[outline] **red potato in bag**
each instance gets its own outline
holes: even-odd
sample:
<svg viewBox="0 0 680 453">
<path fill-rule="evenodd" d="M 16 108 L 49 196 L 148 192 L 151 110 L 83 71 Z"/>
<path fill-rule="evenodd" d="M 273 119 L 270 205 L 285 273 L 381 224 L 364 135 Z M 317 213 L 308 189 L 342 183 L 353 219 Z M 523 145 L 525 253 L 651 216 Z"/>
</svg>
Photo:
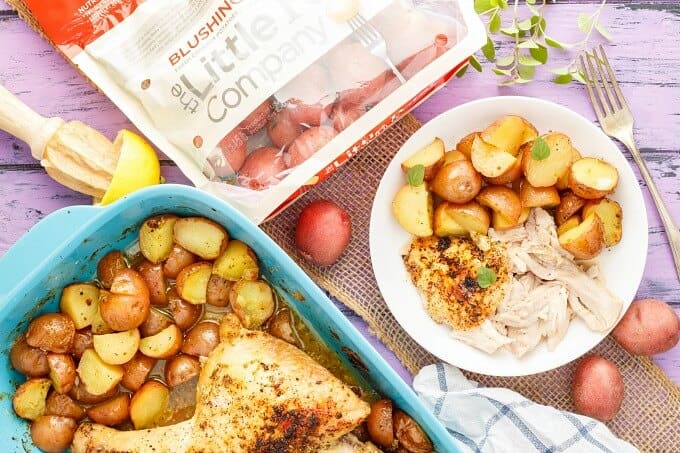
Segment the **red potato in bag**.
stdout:
<svg viewBox="0 0 680 453">
<path fill-rule="evenodd" d="M 208 161 L 216 176 L 221 177 L 229 177 L 234 175 L 241 167 L 245 161 L 247 150 L 247 137 L 242 131 L 237 129 L 229 133 L 219 142 L 218 146 L 208 157 Z"/>
<path fill-rule="evenodd" d="M 266 125 L 273 110 L 272 102 L 269 98 L 240 123 L 239 128 L 248 135 L 253 135 L 260 131 Z"/>
<path fill-rule="evenodd" d="M 287 152 L 284 156 L 284 160 L 288 169 L 299 165 L 305 161 L 334 138 L 337 134 L 334 128 L 327 126 L 320 126 L 311 128 L 302 133 L 290 146 Z"/>
<path fill-rule="evenodd" d="M 341 132 L 362 116 L 368 110 L 364 107 L 365 106 L 345 103 L 338 103 L 334 109 L 331 118 L 333 122 L 333 126 L 337 132 Z"/>
<path fill-rule="evenodd" d="M 255 190 L 261 190 L 265 189 L 271 185 L 278 183 L 285 175 L 286 167 L 284 160 L 283 153 L 280 149 L 272 147 L 263 147 L 255 150 L 249 154 L 239 173 L 238 178 L 240 185 Z"/>
<path fill-rule="evenodd" d="M 275 94 L 276 98 L 285 106 L 284 110 L 293 123 L 306 125 L 310 127 L 319 126 L 330 117 L 336 95 L 331 77 L 328 70 L 320 64 L 313 64 L 306 69 Z"/>
<path fill-rule="evenodd" d="M 293 121 L 291 114 L 289 109 L 285 109 L 276 113 L 271 119 L 267 129 L 267 133 L 270 140 L 274 146 L 279 149 L 284 149 L 294 141 L 304 130 L 304 128 L 301 123 Z"/>
</svg>

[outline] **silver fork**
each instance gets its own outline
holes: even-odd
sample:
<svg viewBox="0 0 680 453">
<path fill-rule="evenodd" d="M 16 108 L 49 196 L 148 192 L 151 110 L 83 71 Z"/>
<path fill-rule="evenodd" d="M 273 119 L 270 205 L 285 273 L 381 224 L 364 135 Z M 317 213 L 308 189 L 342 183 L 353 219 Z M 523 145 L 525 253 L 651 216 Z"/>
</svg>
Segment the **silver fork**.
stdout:
<svg viewBox="0 0 680 453">
<path fill-rule="evenodd" d="M 580 57 L 581 68 L 585 76 L 587 89 L 600 125 L 605 133 L 621 142 L 628 148 L 637 164 L 650 192 L 662 220 L 671 248 L 678 277 L 680 278 L 680 233 L 662 200 L 658 190 L 640 153 L 636 146 L 633 134 L 633 116 L 629 107 L 617 82 L 602 45 L 599 45 L 599 54 L 595 48 L 591 53 L 587 52 Z"/>
<path fill-rule="evenodd" d="M 402 84 L 406 82 L 406 80 L 388 56 L 386 42 L 384 38 L 378 30 L 359 13 L 358 13 L 348 21 L 355 34 L 359 39 L 360 43 L 374 55 L 385 61 Z"/>
</svg>

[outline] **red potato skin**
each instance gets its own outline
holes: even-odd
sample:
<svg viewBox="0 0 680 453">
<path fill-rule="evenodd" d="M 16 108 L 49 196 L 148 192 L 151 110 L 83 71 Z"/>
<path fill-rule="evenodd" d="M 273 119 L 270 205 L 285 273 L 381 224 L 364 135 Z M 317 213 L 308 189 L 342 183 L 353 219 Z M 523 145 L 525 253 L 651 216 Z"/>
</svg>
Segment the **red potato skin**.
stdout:
<svg viewBox="0 0 680 453">
<path fill-rule="evenodd" d="M 296 167 L 304 162 L 310 157 L 334 138 L 337 134 L 334 128 L 325 126 L 311 128 L 302 133 L 290 146 L 287 152 L 284 156 L 285 165 L 289 168 Z"/>
<path fill-rule="evenodd" d="M 284 109 L 275 114 L 269 124 L 267 132 L 270 140 L 274 146 L 279 149 L 284 149 L 290 144 L 304 131 L 304 127 L 298 122 L 294 122 L 288 109 Z"/>
<path fill-rule="evenodd" d="M 680 340 L 680 319 L 671 306 L 662 301 L 653 299 L 644 299 L 633 302 L 618 324 L 612 332 L 613 338 L 629 353 L 635 355 L 650 356 L 667 351 L 675 347 Z"/>
<path fill-rule="evenodd" d="M 337 132 L 341 132 L 362 116 L 366 111 L 365 106 L 352 104 L 340 103 L 334 108 L 331 118 L 333 122 L 333 127 Z"/>
<path fill-rule="evenodd" d="M 291 120 L 295 123 L 309 126 L 310 127 L 317 127 L 324 123 L 330 118 L 333 108 L 333 104 L 324 105 L 320 103 L 308 105 L 296 100 L 293 100 L 288 102 L 285 110 L 288 114 Z"/>
<path fill-rule="evenodd" d="M 273 110 L 272 102 L 268 99 L 259 106 L 240 123 L 239 128 L 248 135 L 253 135 L 260 131 L 266 125 Z"/>
<path fill-rule="evenodd" d="M 218 146 L 223 154 L 215 158 L 211 157 L 210 160 L 216 175 L 222 177 L 227 177 L 232 175 L 240 169 L 246 159 L 247 149 L 247 136 L 238 128 L 228 134 L 219 142 Z M 221 162 L 219 157 L 223 158 L 225 162 Z"/>
<path fill-rule="evenodd" d="M 352 229 L 350 216 L 346 211 L 331 201 L 323 200 L 317 200 L 306 206 L 300 214 L 295 231 L 295 239 L 298 250 L 304 259 L 319 266 L 327 266 L 336 262 L 342 254 L 350 242 Z"/>
<path fill-rule="evenodd" d="M 620 372 L 614 363 L 598 355 L 591 355 L 582 359 L 577 366 L 572 380 L 571 393 L 573 403 L 578 413 L 603 421 L 608 421 L 614 418 L 620 409 L 624 395 L 624 383 Z"/>
<path fill-rule="evenodd" d="M 263 190 L 274 184 L 278 183 L 282 177 L 279 175 L 287 169 L 283 157 L 283 153 L 280 149 L 272 147 L 262 147 L 251 152 L 239 173 L 238 179 L 241 186 L 256 190 Z"/>
</svg>

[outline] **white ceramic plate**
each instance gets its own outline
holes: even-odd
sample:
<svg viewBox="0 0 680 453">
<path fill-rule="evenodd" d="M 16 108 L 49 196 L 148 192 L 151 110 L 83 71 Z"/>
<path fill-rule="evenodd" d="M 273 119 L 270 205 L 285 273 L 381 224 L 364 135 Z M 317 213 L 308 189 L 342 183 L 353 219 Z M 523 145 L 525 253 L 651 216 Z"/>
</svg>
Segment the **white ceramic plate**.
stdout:
<svg viewBox="0 0 680 453">
<path fill-rule="evenodd" d="M 434 118 L 415 133 L 403 146 L 388 167 L 379 186 L 372 209 L 370 228 L 370 248 L 373 267 L 380 291 L 394 316 L 411 337 L 431 353 L 448 363 L 470 371 L 497 376 L 518 376 L 547 371 L 567 363 L 581 356 L 600 342 L 606 334 L 593 332 L 578 318 L 573 320 L 565 337 L 554 351 L 549 351 L 544 343 L 520 359 L 515 358 L 509 351 L 498 351 L 491 356 L 451 337 L 450 328 L 436 323 L 430 318 L 424 308 L 419 294 L 406 272 L 401 256 L 411 239 L 410 235 L 401 228 L 392 215 L 391 204 L 394 194 L 406 181 L 400 166 L 401 162 L 437 137 L 442 138 L 450 150 L 462 137 L 472 131 L 480 130 L 502 115 L 515 114 L 525 117 L 542 133 L 552 130 L 566 133 L 583 155 L 602 158 L 616 167 L 620 176 L 618 187 L 612 198 L 619 202 L 623 211 L 623 237 L 621 242 L 610 250 L 605 250 L 599 257 L 601 269 L 611 290 L 624 301 L 624 312 L 633 300 L 641 280 L 647 255 L 648 231 L 645 206 L 640 187 L 628 163 L 617 147 L 600 129 L 583 117 L 557 104 L 534 98 L 508 96 L 482 99 L 459 106 Z"/>
</svg>

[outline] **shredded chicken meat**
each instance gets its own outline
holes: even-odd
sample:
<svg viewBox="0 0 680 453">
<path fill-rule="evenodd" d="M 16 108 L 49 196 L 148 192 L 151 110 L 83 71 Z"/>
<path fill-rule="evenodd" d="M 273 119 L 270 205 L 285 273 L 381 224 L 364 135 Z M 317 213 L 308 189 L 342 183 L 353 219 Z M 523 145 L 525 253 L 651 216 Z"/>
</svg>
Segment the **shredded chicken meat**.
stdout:
<svg viewBox="0 0 680 453">
<path fill-rule="evenodd" d="M 452 329 L 452 336 L 489 354 L 506 347 L 518 358 L 532 350 L 545 339 L 548 349 L 553 350 L 565 335 L 572 318 L 579 316 L 592 331 L 603 332 L 611 328 L 619 317 L 623 302 L 605 286 L 595 261 L 577 262 L 559 244 L 552 215 L 541 209 L 533 209 L 525 225 L 503 232 L 490 230 L 488 238 L 480 236 L 473 238 L 478 246 L 483 249 L 489 246 L 488 241 L 503 243 L 507 252 L 511 278 L 506 287 L 505 294 L 496 311 L 479 326 L 468 330 Z"/>
</svg>

